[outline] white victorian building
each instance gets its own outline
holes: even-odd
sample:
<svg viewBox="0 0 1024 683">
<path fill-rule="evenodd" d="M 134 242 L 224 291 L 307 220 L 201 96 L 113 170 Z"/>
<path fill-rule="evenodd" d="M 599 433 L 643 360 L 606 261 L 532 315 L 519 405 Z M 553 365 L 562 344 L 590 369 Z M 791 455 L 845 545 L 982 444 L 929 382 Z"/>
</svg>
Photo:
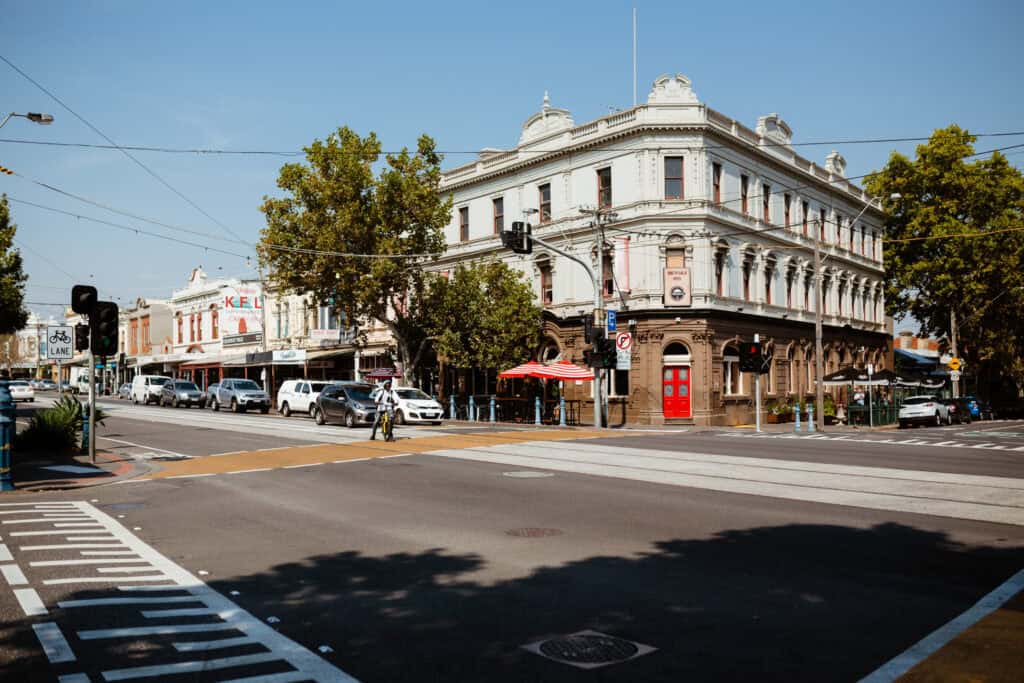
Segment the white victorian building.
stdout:
<svg viewBox="0 0 1024 683">
<path fill-rule="evenodd" d="M 611 422 L 731 424 L 753 421 L 753 376 L 739 372 L 737 344 L 758 334 L 773 352 L 773 366 L 762 385 L 766 400 L 788 401 L 814 392 L 814 236 L 821 238 L 823 260 L 825 373 L 849 364 L 891 367 L 891 331 L 884 315 L 881 231 L 883 215 L 862 189 L 845 179 L 845 160 L 834 150 L 819 165 L 794 151 L 790 127 L 776 114 L 762 116 L 753 130 L 701 103 L 684 75 L 662 76 L 654 82 L 647 103 L 577 126 L 568 111 L 551 107 L 546 94 L 541 110 L 526 120 L 515 148 L 483 150 L 476 161 L 446 171 L 442 188 L 454 196 L 453 218 L 446 231 L 448 247 L 438 266 L 442 271 L 473 259 L 502 258 L 528 275 L 545 310 L 544 340 L 537 354 L 543 361 L 560 357 L 581 363 L 584 347 L 581 321 L 592 312 L 594 296 L 591 280 L 577 263 L 536 245 L 531 255 L 517 256 L 502 247 L 497 233 L 514 221 L 530 221 L 535 235 L 597 266 L 594 218 L 579 211 L 596 207 L 615 214 L 604 229 L 601 286 L 606 308 L 617 310 L 619 330 L 634 331 L 631 370 L 610 372 Z M 570 397 L 581 400 L 581 417 L 590 415 L 588 387 L 569 387 Z"/>
</svg>

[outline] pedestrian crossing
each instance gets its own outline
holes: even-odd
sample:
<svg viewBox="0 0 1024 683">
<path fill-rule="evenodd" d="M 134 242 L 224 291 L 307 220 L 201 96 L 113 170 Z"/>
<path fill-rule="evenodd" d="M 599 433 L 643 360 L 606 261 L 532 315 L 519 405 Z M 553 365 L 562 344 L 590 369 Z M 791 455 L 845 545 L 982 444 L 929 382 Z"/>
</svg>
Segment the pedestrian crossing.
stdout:
<svg viewBox="0 0 1024 683">
<path fill-rule="evenodd" d="M 86 501 L 0 503 L 0 572 L 25 616 L 31 621 L 38 643 L 60 681 L 122 681 L 187 673 L 205 681 L 355 681 L 351 676 L 267 625 L 141 540 L 121 524 Z"/>
<path fill-rule="evenodd" d="M 925 438 L 908 437 L 901 434 L 890 437 L 874 435 L 862 436 L 847 434 L 830 434 L 813 433 L 809 434 L 785 433 L 726 432 L 720 432 L 719 436 L 730 438 L 753 439 L 790 439 L 875 444 L 890 446 L 904 446 L 993 450 L 1024 452 L 1024 445 L 1018 445 L 1014 442 L 998 443 L 1001 436 L 998 432 L 981 433 L 977 432 L 964 433 L 968 438 L 949 439 L 950 434 L 939 434 Z M 989 440 L 982 440 L 985 436 Z"/>
</svg>

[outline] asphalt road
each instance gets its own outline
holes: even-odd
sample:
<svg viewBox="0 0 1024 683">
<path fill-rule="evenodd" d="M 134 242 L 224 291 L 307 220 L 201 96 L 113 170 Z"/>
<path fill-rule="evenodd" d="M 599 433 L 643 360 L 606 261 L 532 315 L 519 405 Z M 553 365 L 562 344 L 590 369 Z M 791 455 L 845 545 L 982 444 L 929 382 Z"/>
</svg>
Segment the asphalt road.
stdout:
<svg viewBox="0 0 1024 683">
<path fill-rule="evenodd" d="M 964 427 L 869 434 L 863 441 L 736 435 L 726 432 L 638 433 L 593 440 L 450 449 L 444 452 L 256 472 L 132 483 L 57 494 L 18 496 L 18 501 L 81 501 L 84 522 L 51 522 L 63 512 L 42 508 L 4 515 L 0 535 L 26 582 L 0 591 L 0 670 L 12 680 L 85 673 L 93 680 L 171 672 L 184 665 L 188 680 L 223 680 L 260 675 L 300 681 L 282 673 L 313 664 L 288 660 L 292 641 L 360 681 L 659 681 L 704 680 L 855 681 L 964 611 L 1024 566 L 1024 524 L 966 519 L 972 513 L 1019 519 L 1023 454 L 1016 436 L 971 436 Z M 542 657 L 523 646 L 588 629 L 656 648 L 631 660 L 588 671 Z M 139 413 L 110 420 L 125 440 L 149 440 L 197 452 L 193 439 L 232 445 L 249 437 L 267 445 L 291 436 L 252 435 L 228 422 L 192 436 L 198 415 L 176 427 Z M 56 624 L 76 659 L 52 664 L 44 654 L 31 625 Z M 117 592 L 118 578 L 131 587 L 132 570 L 162 571 L 164 590 Z M 113 597 L 177 598 L 173 604 L 74 607 L 75 601 Z M 113 530 L 110 542 L 130 549 L 24 548 L 33 545 L 84 545 L 94 527 Z M 88 553 L 141 553 L 125 563 L 58 564 Z M 32 586 L 48 614 L 27 617 L 17 586 Z M 236 606 L 276 633 L 223 622 Z M 915 514 L 887 502 L 897 496 L 942 514 Z M 104 632 L 105 628 L 149 628 L 166 623 L 174 633 Z M 1001 433 L 1024 432 L 1020 423 L 980 423 Z M 224 640 L 199 654 L 177 645 Z M 188 661 L 215 661 L 226 668 L 187 669 Z M 79 582 L 104 568 L 109 582 Z M 735 484 L 759 491 L 757 495 L 720 490 Z M 212 586 L 231 609 L 201 591 Z M 160 609 L 187 610 L 162 617 L 149 613 Z M 50 533 L 18 537 L 13 533 L 51 529 Z"/>
</svg>

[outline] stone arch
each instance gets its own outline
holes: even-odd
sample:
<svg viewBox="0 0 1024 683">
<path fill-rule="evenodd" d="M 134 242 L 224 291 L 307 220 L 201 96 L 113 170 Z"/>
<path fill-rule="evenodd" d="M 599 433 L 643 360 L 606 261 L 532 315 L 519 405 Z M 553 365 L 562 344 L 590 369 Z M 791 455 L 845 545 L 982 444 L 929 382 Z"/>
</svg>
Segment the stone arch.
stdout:
<svg viewBox="0 0 1024 683">
<path fill-rule="evenodd" d="M 735 335 L 727 339 L 720 343 L 718 350 L 718 356 L 724 356 L 726 347 L 732 344 L 737 344 L 743 341 L 739 335 Z"/>
<path fill-rule="evenodd" d="M 541 362 L 552 362 L 560 360 L 563 358 L 564 349 L 557 335 L 551 333 L 549 330 L 545 329 L 537 348 L 536 354 L 536 359 Z"/>
</svg>

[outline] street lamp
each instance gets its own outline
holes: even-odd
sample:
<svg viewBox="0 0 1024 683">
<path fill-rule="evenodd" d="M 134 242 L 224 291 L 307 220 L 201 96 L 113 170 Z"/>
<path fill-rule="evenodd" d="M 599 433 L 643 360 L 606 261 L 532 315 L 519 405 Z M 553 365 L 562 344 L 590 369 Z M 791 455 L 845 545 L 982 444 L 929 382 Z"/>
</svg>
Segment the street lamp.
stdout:
<svg viewBox="0 0 1024 683">
<path fill-rule="evenodd" d="M 43 113 L 29 112 L 22 115 L 11 111 L 0 124 L 0 129 L 13 117 L 19 117 L 27 119 L 41 125 L 48 125 L 52 123 L 54 118 L 51 114 Z"/>
</svg>

